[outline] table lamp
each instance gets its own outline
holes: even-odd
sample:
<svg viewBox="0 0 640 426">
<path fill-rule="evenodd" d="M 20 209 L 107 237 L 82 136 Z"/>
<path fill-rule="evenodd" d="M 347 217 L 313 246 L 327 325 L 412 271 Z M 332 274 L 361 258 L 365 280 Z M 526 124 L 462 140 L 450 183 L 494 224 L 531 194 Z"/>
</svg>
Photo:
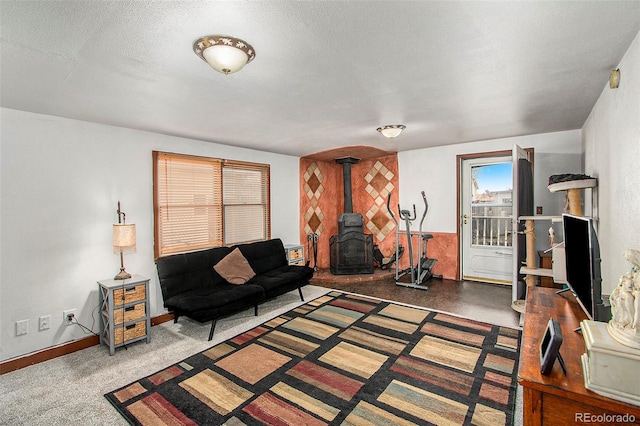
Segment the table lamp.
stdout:
<svg viewBox="0 0 640 426">
<path fill-rule="evenodd" d="M 120 260 L 121 264 L 120 271 L 114 278 L 116 280 L 123 280 L 131 277 L 131 275 L 125 270 L 123 262 L 123 253 L 134 253 L 136 250 L 136 237 L 135 224 L 126 224 L 126 216 L 120 207 L 120 203 L 118 200 L 118 207 L 117 211 L 118 217 L 118 224 L 113 224 L 113 252 L 116 254 L 120 253 Z"/>
</svg>

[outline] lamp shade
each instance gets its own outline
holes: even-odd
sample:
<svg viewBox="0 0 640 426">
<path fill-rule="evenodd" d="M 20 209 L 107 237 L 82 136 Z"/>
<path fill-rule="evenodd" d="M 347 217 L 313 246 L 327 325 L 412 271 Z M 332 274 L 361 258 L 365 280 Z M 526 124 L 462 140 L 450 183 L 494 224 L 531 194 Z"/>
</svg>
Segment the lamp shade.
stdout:
<svg viewBox="0 0 640 426">
<path fill-rule="evenodd" d="M 228 36 L 215 35 L 203 37 L 195 42 L 193 48 L 195 53 L 204 60 L 214 69 L 225 74 L 230 74 L 238 71 L 255 58 L 255 52 L 252 46 L 242 40 Z"/>
<path fill-rule="evenodd" d="M 210 47 L 203 51 L 203 55 L 209 65 L 216 70 L 225 74 L 229 74 L 239 71 L 248 62 L 248 56 L 243 51 L 230 46 L 222 45 L 218 45 Z"/>
<path fill-rule="evenodd" d="M 135 224 L 113 224 L 113 253 L 132 253 L 136 251 L 136 235 Z"/>
</svg>

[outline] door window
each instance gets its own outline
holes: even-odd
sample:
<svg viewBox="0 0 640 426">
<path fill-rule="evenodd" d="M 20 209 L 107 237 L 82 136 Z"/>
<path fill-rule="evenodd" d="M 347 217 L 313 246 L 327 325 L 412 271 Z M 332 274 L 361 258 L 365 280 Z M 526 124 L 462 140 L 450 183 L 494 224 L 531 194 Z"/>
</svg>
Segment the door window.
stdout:
<svg viewBox="0 0 640 426">
<path fill-rule="evenodd" d="M 471 166 L 471 200 L 471 244 L 476 247 L 489 246 L 511 247 L 512 243 L 511 235 L 512 231 L 512 163 L 505 163 Z"/>
</svg>

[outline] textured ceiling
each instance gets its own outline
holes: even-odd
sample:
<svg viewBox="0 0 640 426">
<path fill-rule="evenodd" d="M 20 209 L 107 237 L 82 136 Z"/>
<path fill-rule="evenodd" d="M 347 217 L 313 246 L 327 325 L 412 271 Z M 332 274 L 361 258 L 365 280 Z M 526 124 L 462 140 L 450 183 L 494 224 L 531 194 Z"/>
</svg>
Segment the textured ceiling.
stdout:
<svg viewBox="0 0 640 426">
<path fill-rule="evenodd" d="M 86 1 L 0 1 L 1 68 L 1 106 L 11 108 L 280 153 L 302 156 L 345 146 L 370 146 L 389 152 L 464 142 L 580 128 L 607 83 L 609 71 L 615 68 L 640 29 L 640 1 L 485 1 L 479 2 L 397 1 Z M 228 76 L 215 72 L 191 51 L 194 40 L 208 34 L 226 34 L 247 40 L 256 50 L 256 59 L 239 72 Z M 408 128 L 396 139 L 384 139 L 375 129 L 385 124 L 405 124 Z"/>
</svg>

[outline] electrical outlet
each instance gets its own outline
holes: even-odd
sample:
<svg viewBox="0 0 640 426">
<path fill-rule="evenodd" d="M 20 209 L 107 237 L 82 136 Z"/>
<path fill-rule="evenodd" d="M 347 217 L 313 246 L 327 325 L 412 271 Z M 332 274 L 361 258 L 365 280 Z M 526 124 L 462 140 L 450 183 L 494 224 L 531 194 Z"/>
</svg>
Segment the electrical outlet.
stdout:
<svg viewBox="0 0 640 426">
<path fill-rule="evenodd" d="M 63 324 L 66 325 L 72 325 L 76 314 L 76 309 L 74 308 L 75 309 L 71 309 L 63 311 Z M 71 318 L 69 317 L 71 314 Z"/>
<path fill-rule="evenodd" d="M 50 327 L 51 316 L 50 315 L 46 315 L 44 316 L 40 316 L 39 319 L 39 331 L 41 331 L 49 329 Z"/>
<path fill-rule="evenodd" d="M 29 321 L 27 318 L 26 320 L 22 320 L 16 321 L 16 336 L 18 336 L 28 334 L 28 331 Z"/>
<path fill-rule="evenodd" d="M 541 206 L 537 206 L 536 209 L 536 214 L 538 215 L 542 215 L 543 213 L 543 207 Z"/>
</svg>

